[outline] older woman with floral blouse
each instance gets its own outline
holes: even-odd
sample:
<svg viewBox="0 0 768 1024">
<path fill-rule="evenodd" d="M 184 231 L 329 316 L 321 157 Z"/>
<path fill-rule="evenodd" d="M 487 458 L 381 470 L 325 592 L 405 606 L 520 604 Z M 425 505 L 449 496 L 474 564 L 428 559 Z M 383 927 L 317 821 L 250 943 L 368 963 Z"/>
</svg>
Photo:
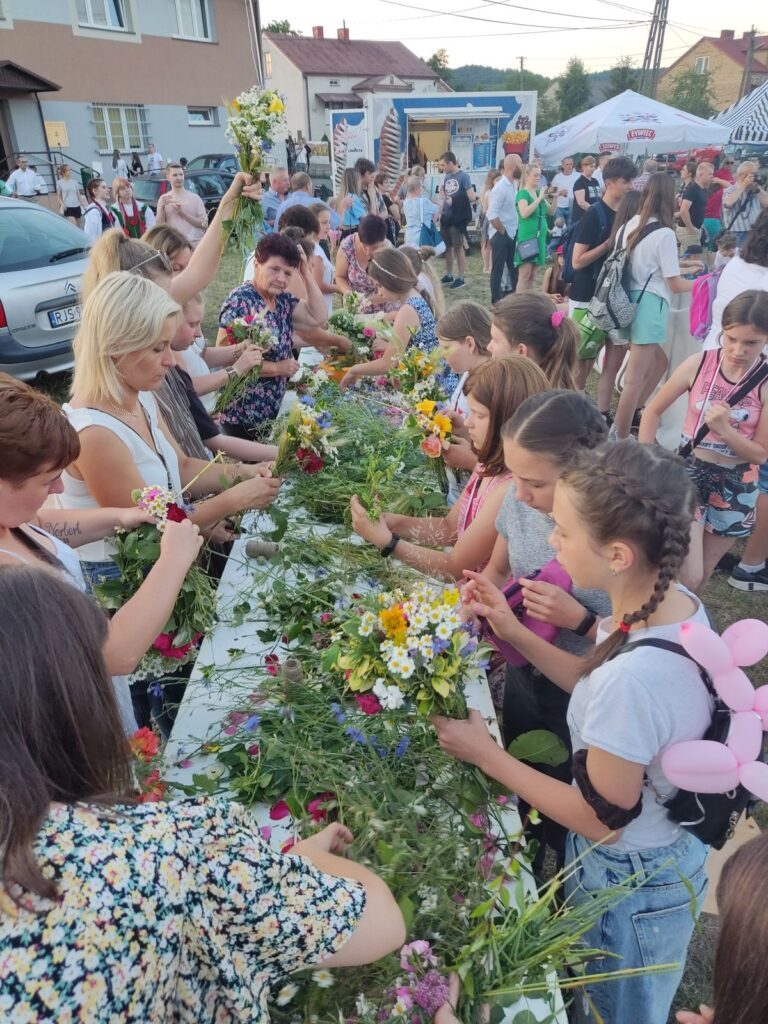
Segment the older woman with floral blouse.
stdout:
<svg viewBox="0 0 768 1024">
<path fill-rule="evenodd" d="M 293 330 L 316 328 L 325 323 L 327 314 L 322 293 L 309 267 L 306 257 L 292 239 L 274 232 L 263 237 L 256 247 L 253 280 L 237 287 L 229 294 L 220 311 L 217 344 L 227 343 L 226 327 L 231 321 L 266 310 L 265 323 L 274 333 L 276 342 L 265 354 L 258 379 L 247 386 L 242 396 L 222 413 L 222 425 L 228 435 L 252 439 L 261 425 L 276 418 L 285 392 L 287 380 L 297 372 L 298 364 L 293 353 Z M 298 267 L 306 288 L 307 300 L 300 300 L 286 290 L 291 272 Z"/>
</svg>

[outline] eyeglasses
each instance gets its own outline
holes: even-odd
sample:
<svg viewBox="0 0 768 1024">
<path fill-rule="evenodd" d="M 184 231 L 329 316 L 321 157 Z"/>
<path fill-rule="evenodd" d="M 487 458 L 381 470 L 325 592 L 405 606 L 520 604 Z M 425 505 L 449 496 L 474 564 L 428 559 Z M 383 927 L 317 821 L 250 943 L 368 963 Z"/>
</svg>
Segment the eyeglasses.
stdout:
<svg viewBox="0 0 768 1024">
<path fill-rule="evenodd" d="M 130 273 L 137 273 L 141 267 L 158 258 L 166 271 L 171 275 L 173 271 L 171 261 L 166 253 L 159 251 L 155 251 L 152 255 L 146 258 L 131 268 Z"/>
</svg>

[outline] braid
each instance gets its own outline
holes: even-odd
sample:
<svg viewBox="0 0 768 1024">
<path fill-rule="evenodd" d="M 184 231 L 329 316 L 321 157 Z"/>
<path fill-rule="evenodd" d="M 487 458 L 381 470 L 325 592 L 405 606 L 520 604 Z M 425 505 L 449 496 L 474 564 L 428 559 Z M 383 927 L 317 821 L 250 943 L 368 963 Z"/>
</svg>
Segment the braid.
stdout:
<svg viewBox="0 0 768 1024">
<path fill-rule="evenodd" d="M 591 465 L 566 473 L 567 482 L 583 494 L 582 487 L 589 486 L 586 517 L 603 542 L 617 536 L 616 523 L 622 523 L 622 534 L 637 542 L 649 563 L 658 569 L 652 593 L 638 610 L 624 615 L 618 628 L 594 651 L 585 668 L 585 674 L 593 671 L 616 653 L 628 640 L 631 627 L 650 618 L 662 603 L 688 552 L 693 499 L 690 484 L 679 459 L 632 443 L 618 442 L 591 456 Z"/>
</svg>

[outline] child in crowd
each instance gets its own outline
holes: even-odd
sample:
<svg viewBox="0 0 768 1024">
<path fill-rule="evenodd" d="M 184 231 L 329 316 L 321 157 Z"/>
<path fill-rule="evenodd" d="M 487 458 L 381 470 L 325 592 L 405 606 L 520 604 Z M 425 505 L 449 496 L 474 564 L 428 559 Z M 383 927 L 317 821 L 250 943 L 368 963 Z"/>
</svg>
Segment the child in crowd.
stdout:
<svg viewBox="0 0 768 1024">
<path fill-rule="evenodd" d="M 496 537 L 494 523 L 512 478 L 505 467 L 501 433 L 503 424 L 507 422 L 526 398 L 547 389 L 547 381 L 542 371 L 530 360 L 522 356 L 510 356 L 500 360 L 487 360 L 470 373 L 464 385 L 464 392 L 469 408 L 466 424 L 472 447 L 478 458 L 477 465 L 461 495 L 446 516 L 415 517 L 388 513 L 373 522 L 356 496 L 351 499 L 352 526 L 357 534 L 381 550 L 389 550 L 392 556 L 425 573 L 455 580 L 461 578 L 464 569 L 482 569 L 492 553 Z"/>
<path fill-rule="evenodd" d="M 561 243 L 563 235 L 565 231 L 565 221 L 563 217 L 559 216 L 555 219 L 550 235 L 547 247 L 547 253 L 550 258 L 554 255 Z"/>
<path fill-rule="evenodd" d="M 768 458 L 768 392 L 766 360 L 762 350 L 768 342 L 768 292 L 745 291 L 730 302 L 723 312 L 721 347 L 687 358 L 647 405 L 641 421 L 639 441 L 654 444 L 661 416 L 681 395 L 688 394 L 681 452 L 687 456 L 689 472 L 697 493 L 696 521 L 692 529 L 691 548 L 683 578 L 695 590 L 700 590 L 736 538 L 748 537 L 754 524 L 758 493 L 756 468 Z"/>
<path fill-rule="evenodd" d="M 582 937 L 587 946 L 602 951 L 585 967 L 588 974 L 676 964 L 675 968 L 588 985 L 575 1007 L 578 1024 L 600 1020 L 614 1024 L 659 1024 L 667 1020 L 672 1000 L 683 973 L 686 951 L 705 895 L 707 846 L 669 817 L 663 803 L 676 792 L 661 770 L 661 754 L 671 743 L 701 739 L 711 723 L 713 704 L 694 661 L 662 646 L 677 642 L 682 623 L 709 624 L 701 602 L 675 582 L 687 552 L 694 501 L 693 487 L 678 458 L 630 439 L 584 452 L 561 474 L 553 491 L 551 539 L 558 562 L 576 585 L 609 595 L 611 612 L 597 624 L 596 646 L 586 661 L 532 636 L 510 608 L 503 593 L 484 576 L 469 572 L 463 598 L 467 611 L 488 621 L 496 634 L 534 660 L 541 645 L 549 649 L 547 672 L 566 700 L 575 784 L 554 778 L 510 756 L 494 741 L 479 711 L 471 711 L 467 720 L 434 719 L 442 749 L 473 765 L 568 830 L 565 859 L 571 866 L 564 887 L 571 902 L 584 903 L 610 888 L 643 878 Z M 513 485 L 540 494 L 542 467 L 520 457 L 523 440 L 517 431 L 505 433 L 506 462 L 513 474 Z"/>
<path fill-rule="evenodd" d="M 432 266 L 431 262 L 435 255 L 435 249 L 430 246 L 415 246 L 403 245 L 398 248 L 408 257 L 417 276 L 417 288 L 428 303 L 435 317 L 439 318 L 443 316 L 446 310 L 445 296 L 442 285 Z M 388 316 L 393 319 L 392 313 Z"/>
<path fill-rule="evenodd" d="M 735 256 L 737 244 L 736 236 L 733 232 L 723 231 L 715 239 L 716 252 L 714 262 L 714 270 L 717 271 L 723 268 Z"/>
<path fill-rule="evenodd" d="M 492 308 L 491 340 L 487 349 L 493 359 L 516 353 L 529 356 L 541 367 L 553 388 L 575 389 L 574 373 L 580 336 L 577 326 L 573 320 L 557 309 L 551 297 L 540 292 L 519 292 L 500 299 Z"/>
<path fill-rule="evenodd" d="M 416 347 L 427 353 L 433 351 L 438 343 L 435 318 L 427 302 L 417 289 L 418 278 L 406 254 L 396 249 L 381 249 L 373 255 L 368 266 L 368 275 L 379 286 L 378 297 L 384 303 L 401 303 L 396 315 L 393 327 L 396 340 L 388 344 L 383 354 L 374 360 L 352 366 L 340 381 L 340 388 L 346 388 L 362 377 L 387 374 L 399 353 L 411 348 Z M 458 382 L 454 374 L 446 373 L 440 377 L 446 389 L 452 390 Z"/>
</svg>

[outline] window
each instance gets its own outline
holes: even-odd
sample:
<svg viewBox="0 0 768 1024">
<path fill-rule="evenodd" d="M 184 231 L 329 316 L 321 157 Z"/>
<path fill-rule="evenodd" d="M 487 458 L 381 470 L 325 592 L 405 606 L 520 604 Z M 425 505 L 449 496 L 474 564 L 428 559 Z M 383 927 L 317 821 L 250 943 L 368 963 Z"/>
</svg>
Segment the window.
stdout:
<svg viewBox="0 0 768 1024">
<path fill-rule="evenodd" d="M 78 24 L 93 28 L 130 31 L 131 27 L 127 0 L 76 0 Z"/>
<path fill-rule="evenodd" d="M 700 74 L 706 74 L 709 70 L 709 62 L 710 60 L 709 56 L 703 56 L 696 58 L 694 69 L 695 73 Z"/>
<path fill-rule="evenodd" d="M 272 57 L 271 52 L 264 53 L 264 60 L 265 78 L 272 78 Z"/>
<path fill-rule="evenodd" d="M 215 107 L 188 107 L 188 124 L 191 126 L 214 126 L 218 125 L 218 109 Z"/>
<path fill-rule="evenodd" d="M 208 6 L 208 0 L 175 0 L 175 4 L 177 23 L 177 34 L 186 38 L 204 40 L 208 40 L 212 38 Z"/>
<path fill-rule="evenodd" d="M 97 146 L 100 153 L 109 154 L 116 148 L 122 152 L 139 151 L 146 151 L 149 140 L 146 119 L 146 109 L 142 106 L 125 106 L 94 104 L 92 109 L 97 141 Z"/>
</svg>

